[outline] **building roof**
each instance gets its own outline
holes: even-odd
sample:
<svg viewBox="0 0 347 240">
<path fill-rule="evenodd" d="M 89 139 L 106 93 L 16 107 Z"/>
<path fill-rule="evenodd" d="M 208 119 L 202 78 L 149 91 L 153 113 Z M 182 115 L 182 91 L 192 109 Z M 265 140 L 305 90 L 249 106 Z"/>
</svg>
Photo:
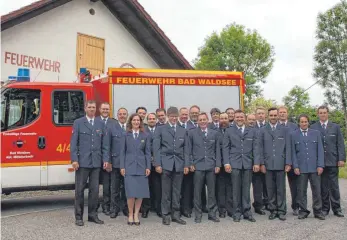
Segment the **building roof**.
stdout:
<svg viewBox="0 0 347 240">
<path fill-rule="evenodd" d="M 145 10 L 137 0 L 101 0 L 116 18 L 120 21 L 156 62 L 160 68 L 173 69 L 193 69 L 193 68 L 151 17 Z M 26 21 L 39 15 L 62 5 L 73 0 L 40 0 L 5 15 L 1 16 L 1 31 L 5 30 Z M 100 1 L 98 0 L 89 0 L 92 1 Z"/>
</svg>

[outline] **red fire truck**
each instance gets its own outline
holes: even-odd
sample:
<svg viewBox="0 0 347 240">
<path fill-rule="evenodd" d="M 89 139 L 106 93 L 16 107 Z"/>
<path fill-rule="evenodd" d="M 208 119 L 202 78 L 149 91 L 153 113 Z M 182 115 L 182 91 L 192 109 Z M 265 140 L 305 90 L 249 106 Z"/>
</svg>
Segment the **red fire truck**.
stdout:
<svg viewBox="0 0 347 240">
<path fill-rule="evenodd" d="M 51 189 L 64 189 L 74 187 L 74 171 L 71 167 L 70 160 L 70 140 L 73 121 L 78 118 L 84 116 L 84 101 L 94 98 L 98 102 L 109 102 L 111 106 L 111 116 L 116 118 L 116 110 L 120 107 L 126 107 L 131 114 L 139 106 L 145 106 L 149 112 L 153 112 L 159 107 L 167 107 L 171 106 L 186 107 L 196 104 L 200 106 L 201 110 L 209 112 L 212 107 L 219 107 L 222 111 L 228 107 L 243 108 L 244 79 L 242 72 L 149 69 L 139 69 L 109 68 L 107 77 L 86 83 L 14 82 L 1 87 L 1 161 L 2 175 L 1 188 L 2 192 L 7 194 L 16 191 Z"/>
</svg>

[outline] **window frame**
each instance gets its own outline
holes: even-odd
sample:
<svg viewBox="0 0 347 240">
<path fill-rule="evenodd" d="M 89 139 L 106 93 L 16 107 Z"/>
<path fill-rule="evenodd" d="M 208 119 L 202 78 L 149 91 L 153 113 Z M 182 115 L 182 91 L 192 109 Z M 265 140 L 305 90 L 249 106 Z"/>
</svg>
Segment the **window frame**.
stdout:
<svg viewBox="0 0 347 240">
<path fill-rule="evenodd" d="M 5 118 L 5 122 L 4 125 L 5 125 L 4 129 L 1 129 L 1 131 L 3 131 L 16 130 L 27 126 L 34 123 L 34 122 L 38 121 L 41 116 L 42 110 L 42 89 L 40 88 L 7 88 L 0 94 L 9 94 L 8 98 L 6 102 Z M 10 127 L 8 126 L 9 120 L 10 104 L 11 98 L 10 100 L 10 95 L 13 90 L 32 91 L 38 91 L 39 93 L 39 102 L 38 107 L 40 110 L 38 116 L 32 121 L 28 123 L 26 123 L 20 126 L 15 126 L 11 125 Z"/>
<path fill-rule="evenodd" d="M 56 89 L 52 91 L 51 96 L 51 116 L 52 124 L 56 127 L 68 127 L 73 126 L 74 121 L 70 124 L 60 124 L 55 122 L 54 119 L 54 94 L 57 92 L 81 92 L 83 96 L 83 110 L 84 108 L 84 104 L 86 99 L 86 95 L 85 91 L 84 91 L 80 89 Z M 75 118 L 74 122 L 76 120 Z"/>
</svg>

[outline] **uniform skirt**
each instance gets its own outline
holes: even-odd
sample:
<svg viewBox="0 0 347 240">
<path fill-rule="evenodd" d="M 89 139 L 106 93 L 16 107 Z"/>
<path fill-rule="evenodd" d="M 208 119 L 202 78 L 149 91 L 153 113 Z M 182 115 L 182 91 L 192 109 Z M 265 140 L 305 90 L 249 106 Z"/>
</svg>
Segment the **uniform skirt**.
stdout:
<svg viewBox="0 0 347 240">
<path fill-rule="evenodd" d="M 150 198 L 149 187 L 148 181 L 148 177 L 147 177 L 143 175 L 125 175 L 124 180 L 125 189 L 126 197 L 129 198 Z"/>
</svg>

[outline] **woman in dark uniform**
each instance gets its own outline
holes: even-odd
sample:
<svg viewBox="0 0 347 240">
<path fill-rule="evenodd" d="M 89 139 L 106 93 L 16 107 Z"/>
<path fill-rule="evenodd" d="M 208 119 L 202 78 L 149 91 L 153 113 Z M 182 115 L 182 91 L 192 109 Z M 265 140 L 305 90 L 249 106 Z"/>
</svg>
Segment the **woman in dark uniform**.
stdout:
<svg viewBox="0 0 347 240">
<path fill-rule="evenodd" d="M 148 181 L 148 177 L 150 173 L 151 165 L 150 136 L 144 132 L 143 121 L 141 117 L 137 114 L 132 114 L 129 119 L 127 125 L 127 131 L 123 137 L 121 146 L 120 163 L 121 173 L 124 177 L 125 190 L 127 199 L 129 213 L 128 218 L 128 225 L 140 225 L 139 216 L 139 211 L 142 203 L 142 199 L 150 197 Z"/>
</svg>

